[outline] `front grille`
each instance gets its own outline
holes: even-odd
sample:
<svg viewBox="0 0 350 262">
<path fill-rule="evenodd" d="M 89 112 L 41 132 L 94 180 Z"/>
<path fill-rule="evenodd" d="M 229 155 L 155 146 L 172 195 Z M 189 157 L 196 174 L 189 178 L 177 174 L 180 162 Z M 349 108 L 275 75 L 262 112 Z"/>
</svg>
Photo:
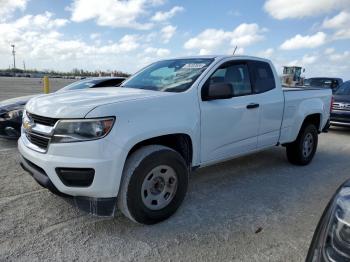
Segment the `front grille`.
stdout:
<svg viewBox="0 0 350 262">
<path fill-rule="evenodd" d="M 341 103 L 335 102 L 334 101 L 332 109 L 333 108 L 335 110 L 348 111 L 350 111 L 350 104 L 348 103 Z"/>
<path fill-rule="evenodd" d="M 43 116 L 39 116 L 34 114 L 28 113 L 27 112 L 28 117 L 32 119 L 34 122 L 35 123 L 44 125 L 49 126 L 54 126 L 58 120 L 59 119 L 45 117 Z"/>
<path fill-rule="evenodd" d="M 33 144 L 45 150 L 47 149 L 50 139 L 51 138 L 40 135 L 32 133 L 26 132 L 26 136 L 29 141 Z"/>
</svg>

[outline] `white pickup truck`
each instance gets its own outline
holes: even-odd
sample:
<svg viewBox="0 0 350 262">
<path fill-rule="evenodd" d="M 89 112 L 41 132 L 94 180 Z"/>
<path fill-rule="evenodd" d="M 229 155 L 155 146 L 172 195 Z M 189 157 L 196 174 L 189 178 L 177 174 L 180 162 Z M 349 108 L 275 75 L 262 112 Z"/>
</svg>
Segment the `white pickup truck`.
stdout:
<svg viewBox="0 0 350 262">
<path fill-rule="evenodd" d="M 125 216 L 138 223 L 153 224 L 168 218 L 178 209 L 186 194 L 189 174 L 192 170 L 279 145 L 285 146 L 288 160 L 293 164 L 304 165 L 310 163 L 316 151 L 319 133 L 326 127 L 330 116 L 331 100 L 331 90 L 309 89 L 282 89 L 279 79 L 271 62 L 265 59 L 245 56 L 200 56 L 165 60 L 151 64 L 123 83 L 120 88 L 107 88 L 52 94 L 34 98 L 26 105 L 21 136 L 18 143 L 22 166 L 36 181 L 56 194 L 72 198 L 79 207 L 97 215 L 112 216 L 117 206 Z"/>
</svg>

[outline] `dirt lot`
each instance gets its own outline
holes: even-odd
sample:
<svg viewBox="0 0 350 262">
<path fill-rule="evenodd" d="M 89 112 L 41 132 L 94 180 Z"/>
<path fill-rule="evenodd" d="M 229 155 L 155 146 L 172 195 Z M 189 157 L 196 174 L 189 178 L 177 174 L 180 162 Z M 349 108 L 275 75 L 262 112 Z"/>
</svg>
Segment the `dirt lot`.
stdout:
<svg viewBox="0 0 350 262">
<path fill-rule="evenodd" d="M 304 167 L 291 166 L 286 160 L 284 148 L 274 148 L 267 151 L 199 170 L 191 175 L 189 192 L 182 206 L 174 216 L 165 222 L 152 226 L 142 226 L 133 224 L 119 214 L 114 219 L 96 218 L 78 211 L 65 201 L 37 185 L 29 175 L 22 171 L 18 163 L 19 158 L 15 141 L 0 140 L 0 261 L 41 261 L 45 260 L 120 261 L 304 261 L 315 228 L 321 214 L 329 199 L 337 187 L 350 176 L 350 129 L 338 128 L 320 136 L 318 152 L 311 165 Z M 0 101 L 6 97 L 13 97 L 15 93 L 4 88 L 0 77 Z M 40 90 L 29 86 L 22 94 Z M 262 229 L 260 233 L 256 233 L 258 228 Z"/>
</svg>

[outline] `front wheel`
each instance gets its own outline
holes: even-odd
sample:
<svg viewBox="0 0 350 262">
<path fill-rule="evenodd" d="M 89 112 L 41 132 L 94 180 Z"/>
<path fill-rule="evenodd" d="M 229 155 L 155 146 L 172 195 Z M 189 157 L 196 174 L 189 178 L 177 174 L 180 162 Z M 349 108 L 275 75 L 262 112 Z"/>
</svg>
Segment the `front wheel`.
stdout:
<svg viewBox="0 0 350 262">
<path fill-rule="evenodd" d="M 309 164 L 312 160 L 314 156 L 317 149 L 318 141 L 318 132 L 316 127 L 312 124 L 308 124 L 303 127 L 302 128 L 297 138 L 294 142 L 287 145 L 286 150 L 288 159 L 290 163 L 298 165 L 305 165 Z"/>
<path fill-rule="evenodd" d="M 138 223 L 145 224 L 154 224 L 164 220 L 171 216 L 178 209 L 184 198 L 187 190 L 188 182 L 188 169 L 184 160 L 180 154 L 172 149 L 164 146 L 156 145 L 149 145 L 141 148 L 129 156 L 126 162 L 123 173 L 123 178 L 118 198 L 118 207 L 125 216 Z"/>
</svg>

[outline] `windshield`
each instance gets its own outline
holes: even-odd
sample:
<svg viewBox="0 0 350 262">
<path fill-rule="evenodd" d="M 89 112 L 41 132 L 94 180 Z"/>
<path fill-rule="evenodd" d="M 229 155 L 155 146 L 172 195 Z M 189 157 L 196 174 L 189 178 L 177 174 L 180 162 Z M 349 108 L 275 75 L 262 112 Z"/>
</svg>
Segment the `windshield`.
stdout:
<svg viewBox="0 0 350 262">
<path fill-rule="evenodd" d="M 188 89 L 195 81 L 207 68 L 214 59 L 192 59 L 181 59 L 167 60 L 154 63 L 142 70 L 122 85 L 124 87 L 170 92 L 182 92 Z"/>
<path fill-rule="evenodd" d="M 348 82 L 343 83 L 338 89 L 335 93 L 337 95 L 350 95 L 350 81 L 346 81 Z"/>
<path fill-rule="evenodd" d="M 68 85 L 57 91 L 58 92 L 64 91 L 75 90 L 81 89 L 90 88 L 94 86 L 100 82 L 100 80 L 94 79 L 96 80 L 90 79 L 85 79 L 80 81 L 74 82 Z"/>
</svg>

